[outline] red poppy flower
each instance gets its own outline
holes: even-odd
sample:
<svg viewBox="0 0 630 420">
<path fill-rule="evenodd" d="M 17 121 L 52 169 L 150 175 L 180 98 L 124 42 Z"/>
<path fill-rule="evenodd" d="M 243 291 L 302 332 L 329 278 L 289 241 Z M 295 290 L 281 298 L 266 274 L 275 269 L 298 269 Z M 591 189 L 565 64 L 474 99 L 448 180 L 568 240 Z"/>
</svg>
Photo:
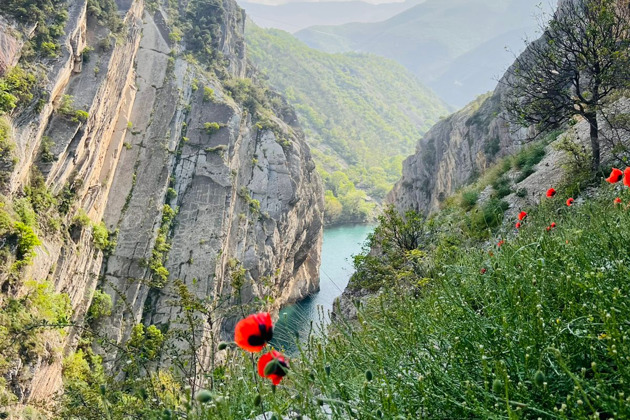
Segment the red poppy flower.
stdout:
<svg viewBox="0 0 630 420">
<path fill-rule="evenodd" d="M 553 188 L 551 188 L 547 191 L 546 196 L 549 198 L 553 197 L 556 193 L 556 190 Z"/>
<path fill-rule="evenodd" d="M 572 206 L 573 202 L 574 204 L 574 200 L 573 198 L 569 198 L 568 200 L 567 198 L 566 205 L 568 206 Z"/>
<path fill-rule="evenodd" d="M 622 179 L 623 174 L 621 170 L 617 168 L 613 168 L 611 173 L 609 177 L 605 179 L 607 180 L 606 181 L 612 184 L 614 184 L 618 182 Z"/>
<path fill-rule="evenodd" d="M 504 240 L 500 240 L 497 245 L 499 247 L 501 247 L 505 242 Z"/>
<path fill-rule="evenodd" d="M 549 232 L 551 230 L 551 226 L 549 226 L 545 229 Z"/>
<path fill-rule="evenodd" d="M 274 385 L 278 385 L 287 373 L 288 365 L 284 355 L 274 350 L 261 356 L 258 362 L 258 374 L 262 377 L 269 378 Z"/>
<path fill-rule="evenodd" d="M 525 211 L 521 211 L 518 216 L 518 220 L 521 221 L 522 221 L 527 217 L 527 213 Z"/>
<path fill-rule="evenodd" d="M 552 228 L 556 228 L 556 223 L 554 222 L 552 222 L 550 226 Z"/>
<path fill-rule="evenodd" d="M 521 224 L 520 222 L 517 222 L 515 225 L 516 228 L 519 229 L 520 229 L 522 225 Z"/>
<path fill-rule="evenodd" d="M 269 313 L 259 313 L 251 315 L 244 319 L 238 322 L 235 328 L 235 341 L 238 346 L 249 352 L 258 352 L 262 350 L 266 343 L 272 339 L 273 335 L 273 327 L 271 317 Z"/>
<path fill-rule="evenodd" d="M 624 172 L 624 177 L 623 182 L 625 186 L 630 187 L 630 167 L 627 167 Z"/>
<path fill-rule="evenodd" d="M 617 205 L 622 203 L 622 200 L 618 197 L 614 199 L 614 204 Z"/>
<path fill-rule="evenodd" d="M 482 275 L 486 273 L 487 271 L 487 269 L 486 268 L 482 268 L 480 271 L 480 272 Z"/>
</svg>

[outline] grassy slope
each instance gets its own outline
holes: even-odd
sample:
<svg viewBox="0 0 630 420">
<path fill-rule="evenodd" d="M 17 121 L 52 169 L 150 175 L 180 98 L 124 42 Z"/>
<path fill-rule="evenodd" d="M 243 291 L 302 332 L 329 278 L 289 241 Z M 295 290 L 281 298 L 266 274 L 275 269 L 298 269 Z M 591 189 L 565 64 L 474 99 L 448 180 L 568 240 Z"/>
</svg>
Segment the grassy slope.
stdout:
<svg viewBox="0 0 630 420">
<path fill-rule="evenodd" d="M 619 194 L 627 204 L 630 194 L 627 190 L 620 194 L 607 185 L 600 190 L 598 198 L 588 198 L 568 209 L 561 196 L 531 211 L 524 229 L 508 236 L 500 249 L 493 245 L 481 247 L 458 247 L 441 238 L 442 253 L 435 253 L 434 268 L 413 296 L 394 286 L 361 312 L 358 324 L 342 324 L 326 339 L 313 338 L 303 346 L 303 354 L 292 361 L 292 373 L 275 394 L 267 385 L 261 388 L 266 408 L 283 414 L 293 409 L 312 418 L 321 418 L 320 401 L 330 406 L 336 418 L 377 418 L 378 411 L 386 418 L 587 418 L 597 412 L 605 418 L 627 418 L 630 414 L 627 385 L 630 380 L 630 343 L 627 332 L 630 321 L 630 255 L 626 244 L 630 243 L 630 212 L 624 207 L 614 207 L 612 199 Z M 260 412 L 253 404 L 256 393 L 246 361 L 233 363 L 221 394 L 228 393 L 231 397 L 207 413 L 225 418 L 241 418 Z M 544 228 L 554 221 L 559 226 L 549 234 Z M 240 349 L 229 354 L 239 360 Z M 365 380 L 367 370 L 373 381 Z"/>
<path fill-rule="evenodd" d="M 442 102 L 428 89 L 424 87 L 403 67 L 391 61 L 368 55 L 352 54 L 329 54 L 311 49 L 287 33 L 276 30 L 264 30 L 251 25 L 247 29 L 248 54 L 250 58 L 269 78 L 270 84 L 283 93 L 298 112 L 319 167 L 326 172 L 343 171 L 357 187 L 378 200 L 382 199 L 400 175 L 402 160 L 412 152 L 419 137 L 441 116 L 448 112 Z"/>
</svg>

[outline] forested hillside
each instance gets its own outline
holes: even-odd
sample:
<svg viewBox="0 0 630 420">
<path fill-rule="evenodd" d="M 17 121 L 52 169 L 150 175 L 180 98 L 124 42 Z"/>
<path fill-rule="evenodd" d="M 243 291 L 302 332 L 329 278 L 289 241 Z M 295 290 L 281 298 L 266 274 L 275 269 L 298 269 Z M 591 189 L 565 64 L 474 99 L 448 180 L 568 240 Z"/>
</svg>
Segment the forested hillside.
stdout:
<svg viewBox="0 0 630 420">
<path fill-rule="evenodd" d="M 348 53 L 342 54 L 330 54 L 312 49 L 286 32 L 259 28 L 249 24 L 246 31 L 249 58 L 268 78 L 270 84 L 283 93 L 297 111 L 326 187 L 326 218 L 329 223 L 367 220 L 374 205 L 371 200 L 380 202 L 400 176 L 403 158 L 413 151 L 417 141 L 440 117 L 447 114 L 448 110 L 441 100 L 398 63 L 372 55 Z"/>
</svg>

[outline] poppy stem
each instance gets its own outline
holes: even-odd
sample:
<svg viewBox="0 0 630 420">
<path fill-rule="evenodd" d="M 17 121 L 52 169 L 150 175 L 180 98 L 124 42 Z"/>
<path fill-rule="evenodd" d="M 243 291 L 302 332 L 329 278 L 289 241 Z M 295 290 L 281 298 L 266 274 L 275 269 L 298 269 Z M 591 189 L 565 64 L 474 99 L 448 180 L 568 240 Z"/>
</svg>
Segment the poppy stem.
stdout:
<svg viewBox="0 0 630 420">
<path fill-rule="evenodd" d="M 260 390 L 256 369 L 256 363 L 254 359 L 254 357 L 252 353 L 249 354 L 252 364 L 252 368 L 253 376 L 257 393 L 261 398 L 260 399 L 260 405 L 262 412 L 262 413 L 264 420 L 268 420 L 266 414 L 264 403 Z"/>
</svg>

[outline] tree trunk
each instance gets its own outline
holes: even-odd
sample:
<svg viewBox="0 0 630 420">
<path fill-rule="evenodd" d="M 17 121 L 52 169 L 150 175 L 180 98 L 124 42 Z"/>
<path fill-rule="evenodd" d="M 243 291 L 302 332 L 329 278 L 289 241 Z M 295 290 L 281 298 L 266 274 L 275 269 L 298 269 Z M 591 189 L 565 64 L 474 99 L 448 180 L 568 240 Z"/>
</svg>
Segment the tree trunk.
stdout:
<svg viewBox="0 0 630 420">
<path fill-rule="evenodd" d="M 600 166 L 600 145 L 599 140 L 598 125 L 596 113 L 590 113 L 584 116 L 589 123 L 590 127 L 590 139 L 592 151 L 592 166 L 591 168 L 594 173 L 598 171 Z"/>
</svg>

